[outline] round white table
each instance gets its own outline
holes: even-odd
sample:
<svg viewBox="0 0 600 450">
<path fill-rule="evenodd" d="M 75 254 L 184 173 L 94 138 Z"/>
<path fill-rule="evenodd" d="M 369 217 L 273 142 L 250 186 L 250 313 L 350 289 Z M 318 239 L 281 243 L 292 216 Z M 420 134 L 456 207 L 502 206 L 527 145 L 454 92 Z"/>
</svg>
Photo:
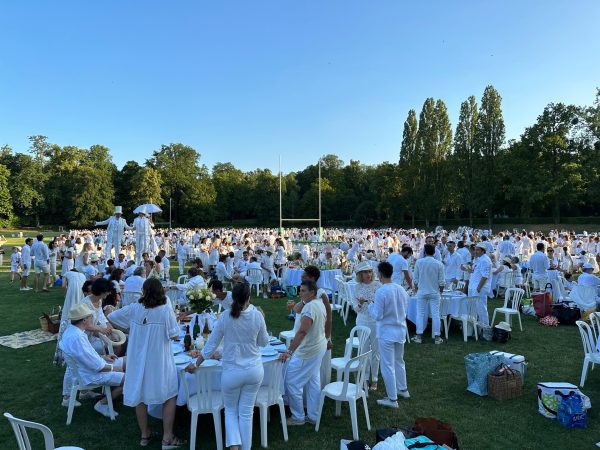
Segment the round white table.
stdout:
<svg viewBox="0 0 600 450">
<path fill-rule="evenodd" d="M 467 297 L 464 293 L 457 291 L 453 291 L 449 292 L 445 292 L 441 295 L 448 300 L 441 301 L 440 310 L 441 315 L 449 315 L 458 316 L 463 314 L 467 314 Z M 416 325 L 417 323 L 417 296 L 410 296 L 408 302 L 407 319 Z M 429 308 L 427 308 L 428 314 L 424 319 L 424 324 L 426 329 L 428 319 L 431 317 Z"/>
</svg>

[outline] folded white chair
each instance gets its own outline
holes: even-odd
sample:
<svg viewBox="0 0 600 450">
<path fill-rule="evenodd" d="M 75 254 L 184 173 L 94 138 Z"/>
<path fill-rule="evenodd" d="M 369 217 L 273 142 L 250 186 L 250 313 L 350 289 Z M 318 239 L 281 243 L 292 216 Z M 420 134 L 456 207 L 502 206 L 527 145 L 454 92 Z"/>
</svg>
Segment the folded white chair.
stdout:
<svg viewBox="0 0 600 450">
<path fill-rule="evenodd" d="M 15 434 L 19 448 L 19 450 L 30 450 L 32 449 L 27 432 L 27 428 L 35 429 L 42 433 L 44 440 L 44 446 L 45 450 L 83 450 L 82 448 L 73 446 L 63 446 L 56 448 L 54 445 L 54 437 L 52 431 L 47 426 L 38 423 L 16 418 L 9 413 L 4 413 L 4 415 L 8 420 Z"/>
<path fill-rule="evenodd" d="M 260 414 L 261 440 L 261 447 L 268 448 L 267 439 L 268 407 L 276 405 L 279 407 L 281 421 L 284 441 L 288 442 L 288 436 L 284 402 L 282 395 L 282 380 L 283 364 L 277 360 L 273 360 L 263 364 L 265 376 L 269 381 L 268 385 L 260 387 L 255 402 L 255 406 L 259 408 Z"/>
</svg>

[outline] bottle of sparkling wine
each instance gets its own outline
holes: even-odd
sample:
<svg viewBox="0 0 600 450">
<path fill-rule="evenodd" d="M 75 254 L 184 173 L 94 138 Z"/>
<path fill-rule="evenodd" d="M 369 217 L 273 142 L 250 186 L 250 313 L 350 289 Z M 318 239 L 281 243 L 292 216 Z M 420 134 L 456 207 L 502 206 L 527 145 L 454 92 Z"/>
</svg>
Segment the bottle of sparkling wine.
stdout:
<svg viewBox="0 0 600 450">
<path fill-rule="evenodd" d="M 190 334 L 189 325 L 186 328 L 186 333 L 184 337 L 184 349 L 186 352 L 191 350 L 192 344 L 192 338 Z"/>
</svg>

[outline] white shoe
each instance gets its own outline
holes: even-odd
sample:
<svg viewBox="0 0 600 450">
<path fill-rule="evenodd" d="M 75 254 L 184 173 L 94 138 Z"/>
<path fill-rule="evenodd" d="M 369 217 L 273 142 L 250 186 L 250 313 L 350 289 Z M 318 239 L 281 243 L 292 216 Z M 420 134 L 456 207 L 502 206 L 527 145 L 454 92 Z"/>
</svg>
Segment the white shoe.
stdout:
<svg viewBox="0 0 600 450">
<path fill-rule="evenodd" d="M 388 398 L 383 398 L 385 399 L 381 399 L 377 400 L 377 404 L 381 406 L 394 409 L 398 409 L 399 405 L 397 401 L 393 401 Z"/>
<path fill-rule="evenodd" d="M 23 288 L 28 291 L 34 289 L 30 287 L 25 287 L 27 288 Z"/>
<path fill-rule="evenodd" d="M 69 405 L 70 400 L 68 399 L 63 399 L 62 402 L 62 406 L 64 407 L 68 407 Z M 81 404 L 80 402 L 76 400 L 74 404 L 75 407 L 77 407 L 81 406 Z"/>
<path fill-rule="evenodd" d="M 408 390 L 404 390 L 406 391 L 399 391 L 397 392 L 398 396 L 402 397 L 403 398 L 410 398 L 410 395 Z"/>
<path fill-rule="evenodd" d="M 103 404 L 99 401 L 94 405 L 94 409 L 101 414 L 106 417 L 110 417 L 110 413 L 109 409 L 108 404 Z M 114 411 L 114 417 L 118 416 L 118 412 Z"/>
<path fill-rule="evenodd" d="M 82 400 L 94 399 L 100 395 L 96 392 L 92 390 L 86 390 L 84 391 L 80 391 L 79 394 L 79 399 Z"/>
<path fill-rule="evenodd" d="M 412 338 L 411 339 L 412 342 L 417 344 L 421 344 L 422 342 L 422 337 L 417 335 Z"/>
</svg>

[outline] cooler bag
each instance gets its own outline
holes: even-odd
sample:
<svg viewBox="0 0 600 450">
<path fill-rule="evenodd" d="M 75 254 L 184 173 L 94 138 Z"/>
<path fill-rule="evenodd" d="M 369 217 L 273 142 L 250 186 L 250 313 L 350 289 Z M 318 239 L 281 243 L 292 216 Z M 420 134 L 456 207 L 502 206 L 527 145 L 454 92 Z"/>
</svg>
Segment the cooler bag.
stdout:
<svg viewBox="0 0 600 450">
<path fill-rule="evenodd" d="M 465 363 L 467 375 L 467 390 L 481 396 L 488 396 L 487 385 L 487 377 L 489 373 L 495 369 L 498 365 L 502 363 L 503 359 L 500 355 L 492 355 L 486 351 L 481 353 L 472 353 L 465 356 Z"/>
<path fill-rule="evenodd" d="M 573 384 L 560 382 L 542 382 L 537 384 L 538 396 L 538 412 L 548 418 L 555 419 L 557 415 L 562 398 L 574 393 L 580 394 L 584 409 L 588 409 L 591 408 L 591 403 L 589 398 L 584 394 Z"/>
<path fill-rule="evenodd" d="M 583 402 L 580 394 L 574 393 L 563 397 L 559 406 L 556 421 L 569 428 L 585 428 L 587 421 L 587 413 L 583 406 Z"/>
<path fill-rule="evenodd" d="M 536 316 L 541 317 L 545 317 L 552 314 L 552 285 L 549 283 L 547 283 L 544 292 L 537 292 L 532 294 L 532 302 L 535 312 Z"/>
<path fill-rule="evenodd" d="M 512 369 L 519 371 L 522 379 L 524 383 L 524 380 L 527 363 L 524 356 L 494 350 L 489 352 L 493 355 L 498 355 L 503 357 L 503 362 Z"/>
</svg>

